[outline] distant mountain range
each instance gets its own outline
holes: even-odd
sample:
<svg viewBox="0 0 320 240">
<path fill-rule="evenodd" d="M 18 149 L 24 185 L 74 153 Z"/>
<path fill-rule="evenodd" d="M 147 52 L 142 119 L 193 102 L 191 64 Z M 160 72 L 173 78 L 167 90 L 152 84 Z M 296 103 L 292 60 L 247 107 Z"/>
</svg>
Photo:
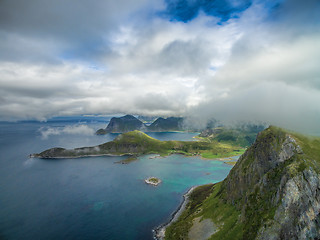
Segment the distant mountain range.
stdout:
<svg viewBox="0 0 320 240">
<path fill-rule="evenodd" d="M 179 117 L 174 117 L 164 118 L 160 117 L 155 120 L 152 124 L 148 126 L 144 123 L 135 117 L 131 115 L 126 115 L 122 117 L 113 117 L 110 121 L 106 128 L 97 130 L 96 134 L 101 135 L 109 133 L 123 133 L 138 130 L 146 132 L 152 132 L 175 131 L 180 131 L 185 130 L 183 127 L 183 123 L 184 119 Z"/>
</svg>

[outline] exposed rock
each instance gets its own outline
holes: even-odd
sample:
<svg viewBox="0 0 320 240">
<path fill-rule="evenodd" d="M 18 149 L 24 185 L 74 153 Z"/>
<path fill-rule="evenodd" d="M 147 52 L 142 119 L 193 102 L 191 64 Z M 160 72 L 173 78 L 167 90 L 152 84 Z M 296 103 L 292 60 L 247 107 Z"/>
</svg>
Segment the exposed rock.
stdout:
<svg viewBox="0 0 320 240">
<path fill-rule="evenodd" d="M 150 177 L 146 179 L 145 178 L 145 183 L 155 186 L 158 186 L 162 181 L 158 178 L 154 177 Z"/>
<path fill-rule="evenodd" d="M 149 126 L 145 125 L 143 122 L 131 115 L 127 115 L 122 117 L 113 117 L 105 129 L 100 129 L 96 131 L 96 135 L 103 135 L 109 133 L 123 133 L 136 130 L 148 132 L 152 132 L 173 131 L 179 131 L 184 130 L 183 125 L 184 118 L 170 117 L 165 119 L 160 117 L 156 120 Z"/>
<path fill-rule="evenodd" d="M 133 116 L 131 115 L 126 115 L 122 117 L 113 117 L 110 121 L 108 125 L 105 129 L 99 129 L 96 133 L 96 134 L 101 135 L 108 133 L 123 133 L 136 130 L 145 130 L 146 128 L 146 126 L 139 120 Z"/>
<path fill-rule="evenodd" d="M 148 131 L 159 131 L 157 132 L 166 131 L 179 131 L 183 130 L 183 123 L 184 119 L 183 118 L 175 117 L 170 117 L 165 119 L 161 117 L 160 117 L 155 121 L 148 127 Z"/>
<path fill-rule="evenodd" d="M 205 240 L 209 239 L 211 235 L 215 233 L 218 230 L 212 221 L 213 220 L 207 219 L 203 219 L 202 221 L 201 217 L 200 217 L 193 219 L 193 224 L 189 231 L 188 236 L 189 240 Z"/>
<path fill-rule="evenodd" d="M 308 169 L 286 181 L 284 188 L 279 188 L 279 194 L 283 196 L 279 206 L 276 211 L 272 223 L 267 227 L 262 226 L 256 238 L 265 240 L 270 239 L 315 239 L 320 237 L 319 217 L 320 207 L 320 193 L 319 195 L 320 185 L 319 176 L 313 169 Z"/>
</svg>

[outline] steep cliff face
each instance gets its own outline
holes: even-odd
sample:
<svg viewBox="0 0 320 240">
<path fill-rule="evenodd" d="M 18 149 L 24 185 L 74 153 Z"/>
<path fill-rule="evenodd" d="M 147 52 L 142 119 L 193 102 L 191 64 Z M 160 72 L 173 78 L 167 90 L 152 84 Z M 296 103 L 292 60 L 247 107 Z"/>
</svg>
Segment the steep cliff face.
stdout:
<svg viewBox="0 0 320 240">
<path fill-rule="evenodd" d="M 188 210 L 188 217 L 175 224 L 192 226 L 193 218 L 211 219 L 218 230 L 209 239 L 315 239 L 320 238 L 320 186 L 319 163 L 320 143 L 319 139 L 310 139 L 297 134 L 288 133 L 276 127 L 269 127 L 258 135 L 256 141 L 240 158 L 225 180 L 221 183 L 214 185 L 207 194 L 207 198 L 192 211 Z M 168 234 L 167 239 L 180 239 L 174 237 L 175 230 L 173 225 Z M 227 209 L 226 213 L 215 209 Z M 231 219 L 228 215 L 234 215 Z M 180 232 L 177 236 L 184 234 Z"/>
<path fill-rule="evenodd" d="M 272 127 L 258 134 L 257 140 L 239 160 L 239 161 L 223 183 L 222 188 L 224 189 L 227 202 L 236 206 L 241 212 L 241 218 L 244 223 L 251 225 L 244 228 L 244 236 L 249 238 L 266 239 L 300 239 L 313 238 L 320 235 L 319 215 L 320 205 L 320 187 L 319 176 L 315 168 L 315 162 L 306 155 L 295 139 L 294 135 L 289 134 L 275 127 Z"/>
<path fill-rule="evenodd" d="M 96 134 L 101 135 L 108 133 L 123 133 L 136 130 L 146 130 L 146 126 L 139 120 L 133 116 L 131 115 L 126 115 L 122 117 L 113 117 L 110 121 L 108 125 L 105 129 L 101 129 L 97 130 Z"/>
<path fill-rule="evenodd" d="M 160 131 L 158 132 L 165 131 L 179 131 L 183 130 L 183 123 L 184 119 L 179 117 L 170 117 L 165 119 L 161 117 L 155 121 L 148 127 L 148 131 Z"/>
<path fill-rule="evenodd" d="M 143 122 L 131 115 L 127 115 L 122 117 L 113 117 L 110 121 L 108 125 L 105 129 L 100 129 L 96 131 L 96 135 L 103 135 L 109 133 L 124 133 L 136 130 L 148 132 L 153 132 L 174 131 L 180 131 L 184 130 L 183 125 L 184 118 L 170 117 L 165 119 L 160 117 L 156 120 L 149 126 L 145 125 Z"/>
</svg>

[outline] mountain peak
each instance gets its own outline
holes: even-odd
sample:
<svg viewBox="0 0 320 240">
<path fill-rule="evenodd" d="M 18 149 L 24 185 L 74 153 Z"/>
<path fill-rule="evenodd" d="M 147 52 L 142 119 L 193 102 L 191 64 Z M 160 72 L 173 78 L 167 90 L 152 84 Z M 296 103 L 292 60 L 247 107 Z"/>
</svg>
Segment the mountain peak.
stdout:
<svg viewBox="0 0 320 240">
<path fill-rule="evenodd" d="M 146 126 L 139 120 L 133 116 L 131 115 L 124 115 L 126 116 L 118 117 L 113 117 L 110 121 L 106 129 L 99 129 L 97 132 L 97 134 L 116 133 L 122 133 L 129 132 L 135 130 L 142 130 L 146 128 Z"/>
</svg>

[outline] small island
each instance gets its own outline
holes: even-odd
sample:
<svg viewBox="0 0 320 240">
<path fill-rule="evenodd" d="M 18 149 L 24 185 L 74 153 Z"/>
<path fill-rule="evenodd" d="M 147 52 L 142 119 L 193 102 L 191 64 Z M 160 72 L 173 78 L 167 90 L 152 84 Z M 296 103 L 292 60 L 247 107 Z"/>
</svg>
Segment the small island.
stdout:
<svg viewBox="0 0 320 240">
<path fill-rule="evenodd" d="M 161 182 L 162 181 L 158 178 L 154 177 L 150 177 L 146 179 L 145 178 L 145 183 L 155 186 L 158 186 Z"/>
</svg>

